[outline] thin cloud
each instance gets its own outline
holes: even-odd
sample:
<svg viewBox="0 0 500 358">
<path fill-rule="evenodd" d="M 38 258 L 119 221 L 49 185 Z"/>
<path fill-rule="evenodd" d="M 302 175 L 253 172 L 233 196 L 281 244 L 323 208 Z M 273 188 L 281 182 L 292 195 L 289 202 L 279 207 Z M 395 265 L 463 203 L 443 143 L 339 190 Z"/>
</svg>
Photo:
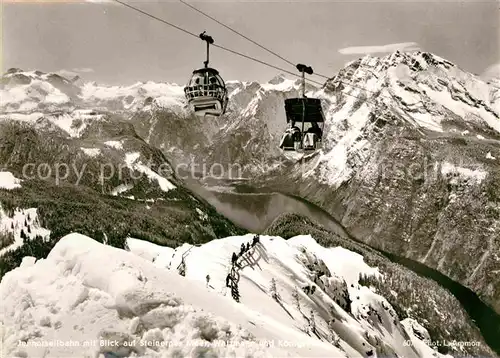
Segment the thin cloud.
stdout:
<svg viewBox="0 0 500 358">
<path fill-rule="evenodd" d="M 72 71 L 80 73 L 91 73 L 95 71 L 91 68 L 73 68 Z"/>
<path fill-rule="evenodd" d="M 398 43 L 382 45 L 349 47 L 340 49 L 338 52 L 344 55 L 355 55 L 377 53 L 385 53 L 394 52 L 398 50 L 401 51 L 415 51 L 420 49 L 419 45 L 414 42 L 406 42 L 404 43 Z"/>
<path fill-rule="evenodd" d="M 66 78 L 69 78 L 74 77 L 78 75 L 76 72 L 63 69 L 56 72 L 55 73 Z"/>
<path fill-rule="evenodd" d="M 74 68 L 70 70 L 64 69 L 57 71 L 56 73 L 66 78 L 71 78 L 76 76 L 80 76 L 85 73 L 90 73 L 94 72 L 94 70 L 90 68 Z"/>
<path fill-rule="evenodd" d="M 83 0 L 83 4 L 84 3 L 89 3 L 93 4 L 100 5 L 102 4 L 107 6 L 109 5 L 113 5 L 113 6 L 117 5 L 120 6 L 120 4 L 113 0 Z M 75 0 L 81 2 L 82 0 Z M 123 1 L 126 2 L 130 0 L 128 0 Z M 131 2 L 133 2 L 132 0 Z"/>
<path fill-rule="evenodd" d="M 494 79 L 500 79 L 500 63 L 498 63 L 490 66 L 482 73 L 480 77 L 484 80 L 488 81 Z"/>
<path fill-rule="evenodd" d="M 61 3 L 80 3 L 83 1 L 81 0 L 2 0 L 3 3 L 34 3 L 41 4 L 46 3 L 44 4 Z M 115 1 L 109 0 L 85 0 L 82 2 L 97 3 L 112 3 Z"/>
</svg>

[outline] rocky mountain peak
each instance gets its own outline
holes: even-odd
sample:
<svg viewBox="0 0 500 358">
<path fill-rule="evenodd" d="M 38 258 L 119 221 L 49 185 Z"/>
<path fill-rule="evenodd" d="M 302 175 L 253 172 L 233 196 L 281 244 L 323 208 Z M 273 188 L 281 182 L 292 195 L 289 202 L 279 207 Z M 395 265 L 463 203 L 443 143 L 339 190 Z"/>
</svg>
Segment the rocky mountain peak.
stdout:
<svg viewBox="0 0 500 358">
<path fill-rule="evenodd" d="M 281 73 L 271 79 L 268 83 L 276 85 L 282 83 L 287 80 L 286 75 Z"/>
</svg>

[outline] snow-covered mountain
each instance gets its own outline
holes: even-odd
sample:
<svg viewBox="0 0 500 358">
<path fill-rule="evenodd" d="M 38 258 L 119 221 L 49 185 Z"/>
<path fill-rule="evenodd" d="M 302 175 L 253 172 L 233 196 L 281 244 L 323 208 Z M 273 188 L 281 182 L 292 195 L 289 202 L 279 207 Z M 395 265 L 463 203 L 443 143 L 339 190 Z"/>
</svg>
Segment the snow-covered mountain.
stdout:
<svg viewBox="0 0 500 358">
<path fill-rule="evenodd" d="M 133 126 L 116 110 L 82 108 L 72 103 L 63 107 L 51 108 L 41 112 L 39 108 L 28 111 L 4 111 L 0 117 L 0 276 L 20 264 L 22 257 L 28 254 L 43 258 L 62 236 L 75 231 L 89 235 L 98 240 L 117 247 L 123 247 L 126 235 L 132 235 L 162 244 L 175 245 L 186 242 L 202 242 L 222 236 L 241 233 L 240 229 L 219 214 L 209 204 L 186 188 L 179 180 L 169 159 L 158 149 L 151 146 L 138 136 Z M 2 91 L 13 91 L 29 84 L 25 83 L 21 85 L 6 85 Z M 21 224 L 25 212 L 31 213 L 31 219 Z M 46 74 L 32 73 L 42 79 Z"/>
<path fill-rule="evenodd" d="M 325 146 L 321 156 L 315 163 L 313 174 L 320 177 L 321 182 L 337 187 L 347 180 L 354 169 L 348 158 L 367 153 L 366 143 L 377 139 L 380 135 L 380 128 L 390 119 L 395 120 L 397 126 L 422 133 L 431 131 L 453 136 L 496 139 L 500 130 L 499 107 L 500 90 L 495 81 L 482 79 L 437 56 L 425 52 L 405 53 L 397 52 L 385 57 L 367 56 L 351 63 L 330 79 L 322 89 L 308 87 L 307 96 L 322 98 L 326 117 Z M 299 81 L 287 79 L 281 75 L 264 84 L 253 82 L 228 81 L 230 101 L 228 113 L 222 118 L 202 123 L 192 118 L 179 130 L 177 124 L 174 136 L 167 134 L 172 116 L 187 119 L 185 115 L 173 108 L 157 106 L 155 111 L 135 118 L 141 135 L 148 138 L 149 142 L 173 153 L 180 147 L 182 152 L 195 153 L 196 159 L 206 163 L 237 163 L 245 168 L 245 174 L 253 176 L 289 162 L 289 157 L 282 154 L 277 145 L 286 126 L 283 99 L 298 96 Z M 185 141 L 189 141 L 195 138 L 197 144 L 186 146 Z"/>
<path fill-rule="evenodd" d="M 356 237 L 374 247 L 425 263 L 474 290 L 499 312 L 499 284 L 500 150 L 499 87 L 494 79 L 482 80 L 432 53 L 396 53 L 383 57 L 367 56 L 349 64 L 320 88 L 307 87 L 307 96 L 322 98 L 326 121 L 324 148 L 312 155 L 285 156 L 277 147 L 286 125 L 283 99 L 298 95 L 299 82 L 280 75 L 266 83 L 228 81 L 230 102 L 227 114 L 216 119 L 194 117 L 188 112 L 181 85 L 151 82 L 112 87 L 66 79 L 61 76 L 15 69 L 4 75 L 0 89 L 0 171 L 6 186 L 0 189 L 0 223 L 5 223 L 0 234 L 0 248 L 12 245 L 18 249 L 6 266 L 10 269 L 35 248 L 33 240 L 22 240 L 19 228 L 13 229 L 25 209 L 38 218 L 35 232 L 50 233 L 48 243 L 36 257 L 44 257 L 55 246 L 48 259 L 35 264 L 30 260 L 1 281 L 0 292 L 18 292 L 9 303 L 9 324 L 40 322 L 30 336 L 57 337 L 61 323 L 71 328 L 76 320 L 86 323 L 69 330 L 70 338 L 94 339 L 105 325 L 119 327 L 119 332 L 105 331 L 105 337 L 134 337 L 152 341 L 205 338 L 208 329 L 212 341 L 229 330 L 259 356 L 254 339 L 321 341 L 300 331 L 309 316 L 303 316 L 289 303 L 293 287 L 308 281 L 310 270 L 300 260 L 304 236 L 290 240 L 265 238 L 259 263 L 270 275 L 247 266 L 241 273 L 242 310 L 230 311 L 234 304 L 221 287 L 231 251 L 248 237 L 231 237 L 191 249 L 186 280 L 164 268 L 177 265 L 186 244 L 175 252 L 128 239 L 129 248 L 143 259 L 75 235 L 58 244 L 59 238 L 74 230 L 114 246 L 123 247 L 126 236 L 177 246 L 184 242 L 197 243 L 242 233 L 183 186 L 174 164 L 239 165 L 254 186 L 295 194 L 321 206 L 339 220 Z M 351 314 L 337 304 L 339 347 L 326 343 L 328 334 L 314 351 L 317 356 L 369 356 L 363 342 L 377 355 L 430 356 L 426 346 L 404 346 L 404 337 L 428 337 L 418 322 L 381 320 L 360 312 L 359 304 Z M 55 307 L 52 289 L 39 299 L 29 315 L 15 314 L 11 307 L 29 292 L 36 292 L 44 268 L 52 272 L 44 280 L 51 288 L 75 285 L 78 290 L 64 292 L 78 305 Z M 25 163 L 66 163 L 71 168 L 86 168 L 82 177 L 73 169 L 63 185 L 55 184 L 53 175 L 46 181 L 21 180 Z M 337 283 L 352 282 L 346 289 L 350 296 L 357 288 L 357 280 L 331 262 L 360 259 L 352 253 L 323 249 L 308 241 L 309 254 L 322 258 Z M 332 293 L 321 286 L 312 298 L 299 293 L 308 309 L 313 309 L 322 332 L 326 332 Z M 125 288 L 96 275 L 88 261 L 117 256 L 108 267 L 120 278 L 140 277 Z M 385 299 L 362 285 L 363 304 L 379 310 Z M 273 278 L 281 292 L 287 315 L 269 296 L 268 282 Z M 108 163 L 125 169 L 123 175 L 114 175 L 101 184 L 99 170 Z M 305 347 L 280 347 L 268 354 L 308 355 Z M 191 348 L 194 355 L 217 350 L 222 357 L 232 349 L 212 346 L 202 351 Z M 198 316 L 200 307 L 221 317 L 208 322 Z M 130 307 L 130 297 L 144 299 L 147 310 Z M 190 296 L 198 294 L 210 295 L 210 308 Z M 165 309 L 157 295 L 171 297 L 177 303 Z M 104 319 L 93 322 L 82 317 L 102 311 Z M 204 288 L 205 273 L 210 273 L 213 289 Z M 199 271 L 189 271 L 191 257 L 199 264 Z M 272 322 L 274 330 L 263 329 L 264 323 Z M 352 269 L 370 270 L 365 264 Z M 71 294 L 82 291 L 83 300 Z M 131 266 L 141 268 L 138 277 Z M 267 303 L 261 307 L 254 306 L 260 300 Z M 86 250 L 77 241 L 86 242 Z"/>
<path fill-rule="evenodd" d="M 253 240 L 253 235 L 223 238 L 195 247 L 186 244 L 174 250 L 131 238 L 127 242 L 130 252 L 104 245 L 80 234 L 71 234 L 60 240 L 45 260 L 25 257 L 21 266 L 5 275 L 0 284 L 3 352 L 10 357 L 42 356 L 59 357 L 78 356 L 82 357 L 111 356 L 162 357 L 166 356 L 193 357 L 219 356 L 274 357 L 370 357 L 394 356 L 415 357 L 442 357 L 439 353 L 429 347 L 430 335 L 417 321 L 409 319 L 400 322 L 396 313 L 387 300 L 368 287 L 358 284 L 360 276 L 379 276 L 378 269 L 367 266 L 362 256 L 340 247 L 324 249 L 311 236 L 300 236 L 285 240 L 279 237 L 262 236 L 257 244 L 240 256 L 235 274 L 240 297 L 240 303 L 234 301 L 226 285 L 226 276 L 231 270 L 231 254 Z M 179 276 L 176 268 L 184 256 L 186 265 L 186 277 Z M 315 287 L 314 291 L 302 291 L 306 286 Z"/>
<path fill-rule="evenodd" d="M 498 63 L 489 67 L 481 76 L 482 79 L 492 87 L 490 91 L 490 97 L 496 111 L 498 114 L 500 111 L 500 63 Z"/>
<path fill-rule="evenodd" d="M 65 110 L 70 111 L 76 108 L 104 109 L 117 111 L 130 110 L 136 110 L 144 107 L 154 99 L 156 104 L 165 107 L 183 107 L 184 96 L 183 87 L 173 84 L 149 82 L 145 83 L 139 82 L 130 86 L 107 86 L 99 85 L 95 82 L 84 82 L 80 79 L 76 82 L 55 73 L 44 73 L 40 71 L 24 71 L 20 69 L 11 69 L 2 77 L 0 94 L 2 99 L 0 109 L 5 113 L 20 113 L 47 112 L 51 110 Z"/>
<path fill-rule="evenodd" d="M 30 112 L 36 110 L 49 110 L 55 108 L 66 108 L 72 105 L 74 101 L 78 101 L 79 95 L 81 91 L 80 88 L 69 80 L 55 73 L 44 73 L 40 71 L 24 71 L 15 68 L 10 70 L 2 76 L 0 95 L 1 100 L 0 105 L 1 112 Z"/>
<path fill-rule="evenodd" d="M 494 95 L 494 88 L 479 78 L 460 69 L 453 64 L 432 54 L 419 52 L 411 54 L 397 52 L 389 56 L 382 58 L 367 56 L 351 64 L 326 83 L 323 93 L 325 97 L 329 97 L 332 105 L 328 111 L 328 120 L 330 125 L 325 146 L 315 165 L 314 174 L 319 174 L 319 180 L 337 187 L 347 180 L 355 168 L 349 162 L 350 157 L 363 157 L 363 153 L 370 153 L 370 142 L 377 138 L 382 127 L 389 122 L 394 122 L 400 130 L 406 128 L 421 133 L 433 132 L 441 136 L 452 135 L 485 139 L 500 139 L 500 117 Z"/>
<path fill-rule="evenodd" d="M 11 69 L 3 77 L 0 93 L 0 109 L 2 113 L 0 118 L 31 122 L 51 122 L 73 137 L 80 137 L 88 125 L 102 119 L 107 114 L 118 115 L 133 124 L 139 135 L 152 145 L 182 161 L 190 160 L 198 162 L 238 162 L 248 168 L 245 172 L 262 172 L 258 158 L 277 158 L 281 153 L 275 144 L 286 127 L 283 99 L 298 95 L 299 80 L 290 80 L 280 74 L 265 84 L 253 82 L 227 81 L 230 100 L 227 114 L 221 118 L 200 119 L 190 114 L 184 97 L 183 86 L 168 83 L 140 82 L 130 86 L 106 86 L 91 82 L 73 82 L 56 74 L 48 74 L 38 71 L 23 71 L 19 69 Z M 307 85 L 307 95 L 312 95 L 317 88 Z"/>
<path fill-rule="evenodd" d="M 497 108 L 498 88 L 439 57 L 428 53 L 396 53 L 385 57 L 367 56 L 351 63 L 326 83 L 316 95 L 325 99 L 327 123 L 326 136 L 323 149 L 315 154 L 263 177 L 259 184 L 295 194 L 314 202 L 331 213 L 358 238 L 378 248 L 421 261 L 471 288 L 499 312 L 500 294 L 499 276 L 500 264 L 498 233 L 500 208 L 500 115 Z"/>
</svg>

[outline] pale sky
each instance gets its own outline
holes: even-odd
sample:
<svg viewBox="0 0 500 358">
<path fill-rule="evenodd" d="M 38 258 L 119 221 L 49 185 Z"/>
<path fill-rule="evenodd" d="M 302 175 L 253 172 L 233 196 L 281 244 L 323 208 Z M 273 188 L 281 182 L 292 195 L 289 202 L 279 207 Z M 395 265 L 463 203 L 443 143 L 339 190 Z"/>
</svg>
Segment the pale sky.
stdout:
<svg viewBox="0 0 500 358">
<path fill-rule="evenodd" d="M 190 3 L 254 40 L 293 62 L 311 65 L 316 72 L 332 76 L 349 61 L 373 51 L 393 51 L 398 48 L 420 49 L 434 53 L 473 73 L 480 74 L 491 65 L 500 62 L 499 45 L 499 4 L 495 1 L 436 2 L 424 1 L 315 1 L 205 1 Z M 83 78 L 109 84 L 131 84 L 137 81 L 175 82 L 184 85 L 195 68 L 202 67 L 205 56 L 205 46 L 202 41 L 120 5 L 107 3 L 35 2 L 21 3 L 15 0 L 3 0 L 3 56 L 2 71 L 15 67 L 30 70 L 52 71 L 69 70 L 80 73 Z M 177 1 L 124 1 L 197 34 L 205 30 L 221 45 L 295 72 L 295 68 L 201 15 Z M 280 72 L 213 47 L 210 66 L 217 68 L 225 80 L 267 81 Z M 323 82 L 318 76 L 311 78 Z"/>
</svg>

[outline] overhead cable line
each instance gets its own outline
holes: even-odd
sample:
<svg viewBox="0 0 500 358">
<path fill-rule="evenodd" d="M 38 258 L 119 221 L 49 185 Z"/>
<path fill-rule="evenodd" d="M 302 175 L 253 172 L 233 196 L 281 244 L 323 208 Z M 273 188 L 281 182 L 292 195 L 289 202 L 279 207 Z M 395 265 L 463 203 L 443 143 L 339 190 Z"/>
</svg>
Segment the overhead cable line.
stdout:
<svg viewBox="0 0 500 358">
<path fill-rule="evenodd" d="M 179 0 L 181 3 L 187 6 L 208 18 L 214 21 L 220 25 L 233 32 L 256 45 L 261 48 L 270 53 L 281 59 L 289 64 L 293 66 L 297 65 L 295 64 L 271 50 L 260 44 L 234 29 L 218 20 L 192 5 L 183 0 Z"/>
<path fill-rule="evenodd" d="M 296 64 L 280 55 L 266 47 L 260 44 L 246 36 L 240 32 L 223 23 L 212 16 L 206 13 L 192 5 L 183 0 L 178 0 L 183 4 L 187 6 L 201 14 L 206 17 L 214 21 L 220 25 L 233 32 L 256 45 L 261 48 L 277 57 L 291 65 L 296 67 Z M 317 73 L 312 74 L 317 76 L 322 77 L 329 80 L 330 77 Z"/>
<path fill-rule="evenodd" d="M 140 9 L 130 5 L 122 1 L 118 0 L 111 0 L 149 17 L 179 30 L 185 33 L 194 37 L 199 38 L 199 35 L 184 29 L 163 19 L 162 19 Z M 281 71 L 297 77 L 301 77 L 300 75 L 273 65 L 255 58 L 230 49 L 216 44 L 211 44 L 214 46 L 225 51 L 229 52 L 248 59 L 270 67 Z M 367 92 L 376 93 L 375 91 L 369 90 L 365 88 L 341 81 L 340 82 L 348 86 L 360 89 Z M 352 97 L 359 99 L 363 99 L 355 95 L 349 93 L 343 92 L 343 94 Z M 313 80 L 307 79 L 307 81 L 323 86 L 323 84 Z M 365 98 L 364 100 L 368 103 L 375 105 L 377 104 Z M 319 74 L 316 74 L 319 76 L 328 79 L 330 77 Z M 394 97 L 389 90 L 389 94 L 394 100 Z M 407 113 L 403 108 L 403 110 L 407 115 Z"/>
<path fill-rule="evenodd" d="M 188 3 L 184 0 L 179 0 L 181 3 L 215 22 L 236 34 L 240 36 L 261 48 L 277 57 L 291 65 L 295 67 L 296 64 L 280 55 L 266 47 L 260 44 L 246 36 L 240 32 L 225 24 L 218 20 L 214 17 L 208 14 L 194 6 Z M 312 75 L 316 75 L 325 79 L 330 79 L 331 77 L 316 72 Z M 313 82 L 312 80 L 309 81 Z M 352 86 L 355 87 L 357 86 Z"/>
<path fill-rule="evenodd" d="M 119 0 L 111 0 L 118 3 L 135 11 L 142 13 L 142 14 L 175 28 L 197 38 L 199 38 L 199 36 L 194 33 L 184 29 L 180 27 L 165 20 L 155 16 L 138 8 L 137 8 Z"/>
<path fill-rule="evenodd" d="M 122 1 L 118 0 L 111 0 L 126 7 L 163 23 L 199 39 L 199 35 L 198 35 L 183 28 L 151 14 Z M 212 46 L 216 47 L 223 50 L 256 62 L 278 70 L 296 77 L 300 77 L 300 75 L 258 59 L 250 56 L 217 44 L 212 44 Z M 323 84 L 319 82 L 313 80 L 307 79 L 307 81 L 314 83 L 320 86 L 323 86 Z"/>
<path fill-rule="evenodd" d="M 199 35 L 185 29 L 153 15 L 147 12 L 135 7 L 128 4 L 120 0 L 112 0 L 132 10 L 136 11 L 153 19 L 163 23 L 199 39 Z M 216 44 L 211 45 L 220 49 L 248 59 L 264 65 L 278 70 L 296 77 L 302 77 L 295 73 L 255 58 Z M 342 83 L 348 86 L 354 87 L 367 92 L 375 93 L 375 92 L 362 87 L 351 84 L 346 82 L 340 81 Z M 323 84 L 319 82 L 309 79 L 305 80 L 323 87 Z M 360 97 L 353 95 L 349 93 L 343 93 L 351 97 L 360 98 Z M 329 78 L 328 76 L 319 75 L 322 77 Z"/>
</svg>

